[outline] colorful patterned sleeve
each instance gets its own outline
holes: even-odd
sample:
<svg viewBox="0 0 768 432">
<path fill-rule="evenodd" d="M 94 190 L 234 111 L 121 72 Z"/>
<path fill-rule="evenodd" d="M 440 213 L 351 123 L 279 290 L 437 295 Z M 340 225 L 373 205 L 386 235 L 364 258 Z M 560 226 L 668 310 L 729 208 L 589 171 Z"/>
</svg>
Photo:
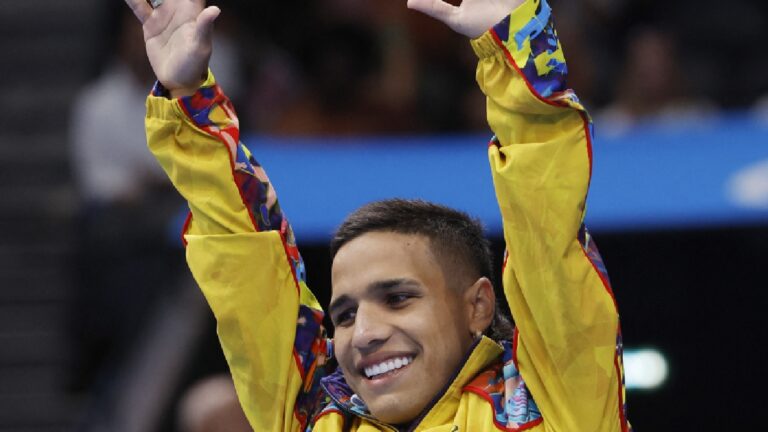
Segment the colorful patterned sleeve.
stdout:
<svg viewBox="0 0 768 432">
<path fill-rule="evenodd" d="M 544 430 L 561 431 L 628 431 L 624 396 L 621 335 L 617 308 L 607 274 L 594 243 L 584 225 L 585 203 L 592 170 L 592 127 L 590 118 L 566 83 L 567 69 L 562 48 L 553 26 L 552 10 L 545 0 L 527 0 L 496 26 L 471 43 L 479 59 L 476 79 L 487 98 L 488 121 L 496 136 L 489 147 L 489 156 L 496 193 L 502 217 L 507 250 L 503 274 L 504 292 L 516 323 L 512 360 L 541 413 Z"/>
<path fill-rule="evenodd" d="M 172 100 L 158 83 L 147 101 L 146 127 L 149 146 L 176 188 L 189 203 L 190 215 L 184 228 L 187 262 L 217 320 L 217 332 L 232 374 L 241 404 L 255 431 L 302 431 L 321 402 L 319 385 L 330 350 L 322 325 L 323 311 L 304 281 L 304 266 L 290 226 L 280 208 L 275 191 L 264 170 L 239 141 L 239 125 L 233 106 L 209 73 L 209 78 L 193 96 Z"/>
</svg>

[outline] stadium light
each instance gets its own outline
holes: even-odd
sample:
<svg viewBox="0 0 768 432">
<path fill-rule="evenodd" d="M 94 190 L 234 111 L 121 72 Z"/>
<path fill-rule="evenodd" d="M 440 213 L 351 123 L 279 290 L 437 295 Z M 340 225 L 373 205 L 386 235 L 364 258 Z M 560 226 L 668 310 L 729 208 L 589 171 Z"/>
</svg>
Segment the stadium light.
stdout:
<svg viewBox="0 0 768 432">
<path fill-rule="evenodd" d="M 645 348 L 647 349 L 625 349 L 624 354 L 625 380 L 627 390 L 652 390 L 657 389 L 663 385 L 667 378 L 669 370 L 667 360 L 661 352 L 655 349 Z"/>
</svg>

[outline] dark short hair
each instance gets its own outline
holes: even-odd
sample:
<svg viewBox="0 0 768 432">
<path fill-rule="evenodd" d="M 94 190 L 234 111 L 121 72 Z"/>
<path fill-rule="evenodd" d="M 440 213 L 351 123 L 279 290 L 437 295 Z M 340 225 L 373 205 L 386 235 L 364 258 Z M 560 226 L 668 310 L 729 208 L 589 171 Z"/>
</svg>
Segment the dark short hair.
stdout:
<svg viewBox="0 0 768 432">
<path fill-rule="evenodd" d="M 460 276 L 449 279 L 458 281 L 475 280 L 481 277 L 486 277 L 493 282 L 493 262 L 490 245 L 480 221 L 463 212 L 441 205 L 417 199 L 402 199 L 396 198 L 369 203 L 361 207 L 349 215 L 338 228 L 330 243 L 331 258 L 334 259 L 340 248 L 357 237 L 370 232 L 392 232 L 402 234 L 420 235 L 427 238 L 434 253 L 445 273 Z M 493 322 L 486 333 L 497 340 L 510 339 L 512 334 L 512 326 L 509 318 L 505 316 L 497 305 Z"/>
</svg>

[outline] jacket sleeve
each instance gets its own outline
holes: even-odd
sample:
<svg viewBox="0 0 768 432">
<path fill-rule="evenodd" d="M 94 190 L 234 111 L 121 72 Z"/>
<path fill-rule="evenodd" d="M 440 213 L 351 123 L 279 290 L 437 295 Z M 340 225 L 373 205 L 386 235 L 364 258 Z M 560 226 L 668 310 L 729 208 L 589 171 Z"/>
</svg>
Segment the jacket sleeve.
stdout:
<svg viewBox="0 0 768 432">
<path fill-rule="evenodd" d="M 562 49 L 553 27 L 551 9 L 545 0 L 528 0 L 471 45 L 480 59 L 476 78 L 487 99 L 487 119 L 496 136 L 489 147 L 489 158 L 507 246 L 503 275 L 504 292 L 515 320 L 514 360 L 544 419 L 545 430 L 554 431 L 627 431 L 629 427 L 625 417 L 621 337 L 617 309 L 607 275 L 596 248 L 584 226 L 585 202 L 591 175 L 591 120 L 573 92 L 565 86 L 567 70 Z"/>
<path fill-rule="evenodd" d="M 273 188 L 265 172 L 239 141 L 238 119 L 230 102 L 209 73 L 209 78 L 194 96 L 171 100 L 159 83 L 148 98 L 146 125 L 149 147 L 176 188 L 188 202 L 191 211 L 184 234 L 188 264 L 216 318 L 218 335 L 231 371 L 242 407 L 255 431 L 293 431 L 305 429 L 307 421 L 320 401 L 319 380 L 322 374 L 329 347 L 321 324 L 323 313 L 317 301 L 305 284 L 304 269 L 290 226 L 282 213 Z"/>
</svg>

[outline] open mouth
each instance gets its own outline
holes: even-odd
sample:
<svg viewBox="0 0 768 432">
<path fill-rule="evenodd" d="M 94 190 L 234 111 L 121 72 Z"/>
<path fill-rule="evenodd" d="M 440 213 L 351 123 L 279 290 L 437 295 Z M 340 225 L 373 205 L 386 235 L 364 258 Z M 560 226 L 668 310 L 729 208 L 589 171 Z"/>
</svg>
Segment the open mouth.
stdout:
<svg viewBox="0 0 768 432">
<path fill-rule="evenodd" d="M 386 360 L 386 361 L 364 368 L 364 374 L 368 380 L 372 380 L 385 377 L 393 374 L 406 367 L 413 362 L 414 356 L 404 356 Z"/>
</svg>

